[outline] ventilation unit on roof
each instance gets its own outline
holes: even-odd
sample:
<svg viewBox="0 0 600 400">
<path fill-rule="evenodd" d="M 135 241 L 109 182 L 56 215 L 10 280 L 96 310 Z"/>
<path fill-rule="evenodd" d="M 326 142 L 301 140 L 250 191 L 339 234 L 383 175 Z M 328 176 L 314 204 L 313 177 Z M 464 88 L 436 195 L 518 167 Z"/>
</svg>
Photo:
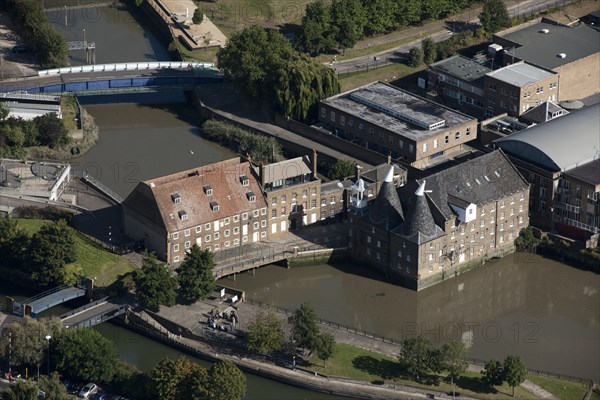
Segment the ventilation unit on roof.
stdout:
<svg viewBox="0 0 600 400">
<path fill-rule="evenodd" d="M 559 58 L 563 59 L 567 56 L 566 55 L 565 53 L 561 53 L 557 55 Z"/>
<path fill-rule="evenodd" d="M 539 32 L 543 34 L 547 34 L 549 33 L 549 29 L 544 29 L 546 28 L 542 29 L 539 31 Z"/>
</svg>

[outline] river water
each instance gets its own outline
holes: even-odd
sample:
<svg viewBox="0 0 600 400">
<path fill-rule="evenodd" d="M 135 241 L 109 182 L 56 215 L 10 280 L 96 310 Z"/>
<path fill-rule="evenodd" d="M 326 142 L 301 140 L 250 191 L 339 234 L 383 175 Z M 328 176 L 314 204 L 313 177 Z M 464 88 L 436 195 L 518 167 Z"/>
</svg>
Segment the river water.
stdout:
<svg viewBox="0 0 600 400">
<path fill-rule="evenodd" d="M 511 353 L 521 356 L 529 368 L 593 379 L 597 382 L 600 377 L 600 277 L 593 273 L 579 270 L 532 254 L 516 253 L 418 293 L 383 281 L 382 277 L 361 267 L 345 265 L 337 267 L 326 265 L 288 269 L 275 266 L 269 266 L 258 270 L 256 274 L 239 274 L 235 280 L 225 278 L 219 283 L 245 290 L 248 298 L 293 309 L 308 300 L 321 318 L 394 339 L 403 339 L 421 333 L 438 344 L 454 339 L 461 339 L 471 346 L 469 357 L 486 360 L 491 358 L 502 359 Z"/>
<path fill-rule="evenodd" d="M 256 275 L 239 275 L 236 281 L 225 280 L 224 284 L 246 289 L 248 297 L 293 309 L 304 301 L 310 301 L 322 318 L 400 340 L 420 332 L 438 343 L 454 338 L 461 338 L 471 345 L 470 356 L 478 359 L 503 358 L 508 354 L 517 354 L 525 359 L 527 367 L 600 380 L 600 276 L 533 255 L 520 254 L 500 260 L 418 293 L 384 282 L 378 275 L 356 266 L 335 267 L 326 265 L 288 269 L 272 266 L 260 269 Z M 125 197 L 139 181 L 231 157 L 231 152 L 199 137 L 194 111 L 187 104 L 183 94 L 142 97 L 119 96 L 108 99 L 118 104 L 106 104 L 102 98 L 82 98 L 99 125 L 101 134 L 99 144 L 74 162 L 76 169 L 85 169 Z M 57 27 L 64 30 L 69 40 L 80 40 L 78 35 L 85 27 L 87 40 L 94 40 L 98 47 L 96 63 L 162 59 L 166 56 L 165 46 L 151 28 L 143 28 L 143 19 L 115 9 L 102 8 L 95 12 L 96 20 L 88 16 L 80 22 L 75 18 L 65 27 L 59 11 L 54 18 Z M 136 363 L 141 369 L 148 369 L 165 354 L 174 354 L 171 349 L 110 325 L 98 329 L 109 336 L 119 332 L 115 341 L 122 357 Z M 252 386 L 260 387 L 247 398 L 268 398 L 274 390 L 274 398 L 326 398 L 252 376 Z M 82 58 L 73 53 L 72 63 L 81 63 Z M 280 385 L 270 390 L 270 385 Z"/>
</svg>

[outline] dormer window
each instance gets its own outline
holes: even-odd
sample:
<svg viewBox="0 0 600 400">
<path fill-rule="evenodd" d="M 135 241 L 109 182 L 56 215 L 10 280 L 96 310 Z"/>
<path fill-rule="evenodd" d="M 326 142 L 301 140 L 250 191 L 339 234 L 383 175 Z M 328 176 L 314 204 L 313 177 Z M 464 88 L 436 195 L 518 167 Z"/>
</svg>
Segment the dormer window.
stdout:
<svg viewBox="0 0 600 400">
<path fill-rule="evenodd" d="M 247 176 L 245 175 L 240 175 L 240 180 L 243 186 L 249 186 L 249 180 Z"/>
<path fill-rule="evenodd" d="M 180 220 L 184 221 L 188 219 L 188 215 L 186 211 L 182 210 L 183 211 L 179 211 L 178 213 Z"/>
<path fill-rule="evenodd" d="M 172 194 L 171 195 L 172 201 L 176 204 L 180 204 L 181 202 L 181 198 L 179 194 L 178 193 L 174 193 Z"/>
<path fill-rule="evenodd" d="M 212 196 L 213 192 L 211 185 L 207 184 L 203 186 L 204 191 L 207 196 Z"/>
<path fill-rule="evenodd" d="M 256 201 L 256 197 L 254 193 L 252 192 L 247 192 L 246 195 L 247 197 L 250 202 L 254 202 Z"/>
<path fill-rule="evenodd" d="M 218 212 L 219 210 L 219 206 L 217 202 L 213 201 L 214 202 L 210 202 L 210 206 L 212 211 L 214 212 Z"/>
</svg>

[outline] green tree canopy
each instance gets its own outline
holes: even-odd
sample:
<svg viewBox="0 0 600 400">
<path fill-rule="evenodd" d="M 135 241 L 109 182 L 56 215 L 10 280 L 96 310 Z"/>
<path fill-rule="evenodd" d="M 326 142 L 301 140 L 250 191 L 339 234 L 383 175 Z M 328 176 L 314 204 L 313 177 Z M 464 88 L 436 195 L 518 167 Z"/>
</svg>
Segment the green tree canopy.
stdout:
<svg viewBox="0 0 600 400">
<path fill-rule="evenodd" d="M 328 333 L 321 333 L 317 336 L 316 347 L 316 352 L 318 356 L 324 363 L 324 368 L 326 362 L 333 354 L 335 350 L 335 345 L 336 343 L 335 338 L 332 334 Z"/>
<path fill-rule="evenodd" d="M 14 219 L 0 217 L 0 267 L 15 269 L 21 269 L 24 265 L 24 258 L 28 251 L 30 238 L 28 236 L 18 225 Z"/>
<path fill-rule="evenodd" d="M 437 46 L 435 42 L 430 38 L 432 37 L 428 37 L 422 40 L 422 49 L 424 62 L 428 65 L 435 62 L 437 59 Z"/>
<path fill-rule="evenodd" d="M 246 377 L 237 366 L 229 362 L 219 362 L 212 365 L 208 373 L 208 388 L 209 400 L 241 400 L 244 396 L 246 392 Z"/>
<path fill-rule="evenodd" d="M 495 359 L 491 359 L 486 362 L 484 368 L 482 372 L 482 381 L 491 387 L 503 385 L 502 384 L 504 381 L 503 370 L 501 362 Z"/>
<path fill-rule="evenodd" d="M 48 376 L 44 375 L 40 376 L 39 387 L 45 394 L 44 400 L 68 400 L 69 398 L 66 388 L 62 382 L 61 382 L 59 374 L 57 372 L 53 372 Z"/>
<path fill-rule="evenodd" d="M 204 18 L 204 14 L 200 8 L 196 8 L 193 14 L 192 21 L 193 23 L 197 25 L 202 23 Z"/>
<path fill-rule="evenodd" d="M 511 22 L 509 14 L 503 0 L 486 0 L 483 5 L 482 11 L 479 16 L 481 24 L 484 29 L 488 34 L 492 34 L 500 30 L 511 26 Z"/>
<path fill-rule="evenodd" d="M 442 370 L 442 354 L 440 350 L 433 348 L 431 342 L 423 336 L 416 337 L 407 339 L 403 341 L 399 359 L 409 376 L 414 377 L 417 381 L 423 378 L 429 371 L 438 372 Z"/>
<path fill-rule="evenodd" d="M 38 388 L 34 381 L 26 380 L 18 380 L 11 384 L 5 391 L 1 392 L 1 400 L 38 400 Z"/>
<path fill-rule="evenodd" d="M 442 346 L 443 362 L 443 369 L 447 371 L 453 386 L 453 393 L 455 389 L 454 382 L 466 369 L 468 365 L 464 360 L 467 350 L 463 341 L 458 340 L 454 340 Z"/>
<path fill-rule="evenodd" d="M 69 144 L 70 140 L 67 130 L 62 120 L 58 117 L 56 113 L 48 113 L 34 118 L 33 120 L 38 128 L 39 136 L 43 145 L 46 145 L 52 148 L 60 147 Z"/>
<path fill-rule="evenodd" d="M 505 381 L 511 386 L 512 390 L 512 396 L 515 397 L 515 387 L 521 384 L 526 378 L 528 372 L 526 367 L 521 358 L 517 356 L 510 355 L 505 358 L 502 372 Z"/>
<path fill-rule="evenodd" d="M 408 60 L 407 65 L 414 68 L 418 67 L 423 64 L 424 58 L 423 56 L 423 52 L 421 48 L 412 48 L 409 52 Z"/>
<path fill-rule="evenodd" d="M 331 23 L 331 8 L 326 4 L 324 0 L 318 0 L 313 3 L 306 4 L 305 14 L 302 20 L 301 27 L 301 32 L 298 43 L 302 50 L 314 56 L 321 53 L 329 53 L 337 47 L 337 43 L 336 39 L 337 33 L 337 27 Z"/>
<path fill-rule="evenodd" d="M 331 23 L 335 28 L 335 39 L 339 47 L 343 50 L 353 47 L 359 39 L 363 36 L 365 27 L 368 22 L 368 19 L 360 0 L 333 0 L 331 7 Z"/>
<path fill-rule="evenodd" d="M 58 317 L 34 319 L 30 317 L 26 316 L 18 323 L 7 325 L 0 333 L 0 355 L 8 359 L 9 347 L 13 365 L 20 366 L 40 366 L 47 356 L 48 341 L 44 338 L 49 335 L 53 338 L 59 338 L 63 330 L 63 323 Z"/>
<path fill-rule="evenodd" d="M 317 316 L 313 308 L 310 303 L 305 302 L 297 309 L 296 309 L 291 319 L 292 323 L 292 336 L 297 346 L 300 346 L 312 350 L 316 349 L 319 332 L 319 329 L 317 325 Z"/>
<path fill-rule="evenodd" d="M 329 179 L 334 180 L 343 179 L 354 175 L 355 171 L 355 163 L 349 160 L 339 159 L 334 163 L 332 164 L 328 173 Z"/>
<path fill-rule="evenodd" d="M 43 225 L 38 232 L 34 234 L 31 240 L 29 254 L 31 262 L 32 276 L 39 285 L 49 287 L 61 285 L 69 280 L 67 264 L 74 262 L 76 259 L 74 235 L 73 229 L 67 225 L 66 220 L 61 220 L 49 222 Z"/>
<path fill-rule="evenodd" d="M 143 306 L 156 311 L 161 305 L 172 306 L 176 303 L 176 298 L 177 278 L 173 276 L 166 265 L 158 262 L 155 256 L 147 253 L 143 258 L 141 271 L 138 271 L 135 277 L 136 291 L 136 295 L 137 299 Z"/>
<path fill-rule="evenodd" d="M 276 351 L 281 349 L 285 341 L 285 337 L 282 325 L 282 322 L 274 313 L 270 312 L 259 311 L 255 318 L 248 327 L 247 338 L 248 340 L 247 345 L 249 350 L 254 350 L 260 353 L 266 354 L 272 351 Z"/>
<path fill-rule="evenodd" d="M 190 394 L 188 390 L 191 377 L 194 375 L 195 371 L 202 368 L 185 357 L 180 357 L 179 359 L 173 360 L 166 358 L 160 361 L 151 372 L 152 380 L 154 384 L 157 396 L 163 400 L 182 400 L 187 399 Z"/>
<path fill-rule="evenodd" d="M 53 354 L 56 354 L 57 364 L 57 368 L 64 374 L 78 381 L 109 382 L 113 375 L 114 366 L 117 360 L 117 354 L 114 344 L 96 331 L 88 328 L 66 329 L 61 337 L 57 340 Z"/>
<path fill-rule="evenodd" d="M 176 270 L 178 276 L 181 294 L 185 300 L 192 302 L 201 299 L 205 299 L 215 290 L 215 280 L 212 270 L 214 266 L 213 253 L 209 250 L 204 250 L 195 244 L 187 253 L 182 264 Z"/>
</svg>

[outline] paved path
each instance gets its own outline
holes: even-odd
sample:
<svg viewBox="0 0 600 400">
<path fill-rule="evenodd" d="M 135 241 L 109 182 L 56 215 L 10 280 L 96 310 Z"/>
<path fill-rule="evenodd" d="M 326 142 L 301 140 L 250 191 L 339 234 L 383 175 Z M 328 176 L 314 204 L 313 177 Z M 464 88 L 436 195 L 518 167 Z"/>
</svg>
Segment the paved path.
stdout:
<svg viewBox="0 0 600 400">
<path fill-rule="evenodd" d="M 538 385 L 526 379 L 520 386 L 527 390 L 536 396 L 541 399 L 548 400 L 559 400 L 558 398 L 544 389 Z"/>
</svg>

